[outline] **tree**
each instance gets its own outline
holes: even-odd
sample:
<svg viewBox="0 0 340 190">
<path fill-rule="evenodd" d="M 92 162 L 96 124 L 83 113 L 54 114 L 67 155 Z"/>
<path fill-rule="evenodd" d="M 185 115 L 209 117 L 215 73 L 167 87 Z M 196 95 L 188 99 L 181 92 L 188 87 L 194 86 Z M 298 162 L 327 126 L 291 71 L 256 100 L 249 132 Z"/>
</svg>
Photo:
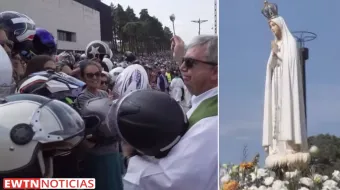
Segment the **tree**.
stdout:
<svg viewBox="0 0 340 190">
<path fill-rule="evenodd" d="M 308 138 L 308 142 L 310 146 L 314 145 L 318 147 L 319 151 L 317 155 L 312 157 L 312 160 L 311 165 L 313 165 L 317 173 L 319 173 L 325 175 L 329 175 L 335 170 L 340 170 L 340 138 L 337 137 L 332 135 L 326 134 L 321 134 L 316 136 L 312 136 Z"/>
<path fill-rule="evenodd" d="M 147 9 L 142 9 L 139 14 L 139 17 L 136 16 L 133 9 L 129 6 L 124 10 L 122 6 L 118 3 L 116 7 L 111 3 L 111 8 L 113 19 L 112 18 L 113 26 L 112 32 L 114 36 L 113 45 L 114 50 L 123 52 L 128 50 L 134 52 L 138 54 L 146 53 L 150 54 L 158 52 L 166 51 L 170 49 L 170 40 L 173 35 L 171 31 L 168 27 L 163 27 L 162 23 L 154 16 L 150 16 Z"/>
</svg>

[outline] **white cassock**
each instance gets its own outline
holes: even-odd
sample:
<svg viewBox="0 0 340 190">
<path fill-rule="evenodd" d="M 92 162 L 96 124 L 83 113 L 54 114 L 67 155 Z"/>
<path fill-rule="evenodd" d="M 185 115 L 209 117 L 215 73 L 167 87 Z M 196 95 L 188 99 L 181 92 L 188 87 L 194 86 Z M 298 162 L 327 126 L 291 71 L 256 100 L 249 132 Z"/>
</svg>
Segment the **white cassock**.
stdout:
<svg viewBox="0 0 340 190">
<path fill-rule="evenodd" d="M 278 165 L 305 163 L 309 161 L 307 138 L 306 119 L 304 105 L 304 97 L 301 65 L 302 63 L 295 38 L 291 34 L 282 17 L 278 17 L 271 20 L 280 27 L 282 35 L 281 41 L 276 40 L 279 50 L 276 57 L 272 51 L 271 53 L 267 65 L 265 89 L 264 112 L 263 129 L 263 139 L 262 144 L 263 146 L 269 154 L 266 160 L 266 167 L 272 167 Z"/>
<path fill-rule="evenodd" d="M 190 109 L 191 105 L 191 95 L 187 88 L 186 87 L 183 81 L 180 77 L 176 77 L 171 81 L 170 88 L 170 96 L 178 102 L 181 106 L 185 113 Z M 182 101 L 182 97 L 184 97 L 184 98 Z"/>
<path fill-rule="evenodd" d="M 218 177 L 217 173 L 218 167 L 218 140 L 218 116 L 213 116 L 201 120 L 191 127 L 176 146 L 170 151 L 167 157 L 158 160 L 135 156 L 130 159 L 128 168 L 124 180 L 124 190 L 214 190 L 218 189 Z M 217 95 L 218 89 L 214 88 L 198 96 L 192 96 L 192 108 L 188 111 L 187 116 L 190 117 L 193 112 L 203 100 Z"/>
</svg>

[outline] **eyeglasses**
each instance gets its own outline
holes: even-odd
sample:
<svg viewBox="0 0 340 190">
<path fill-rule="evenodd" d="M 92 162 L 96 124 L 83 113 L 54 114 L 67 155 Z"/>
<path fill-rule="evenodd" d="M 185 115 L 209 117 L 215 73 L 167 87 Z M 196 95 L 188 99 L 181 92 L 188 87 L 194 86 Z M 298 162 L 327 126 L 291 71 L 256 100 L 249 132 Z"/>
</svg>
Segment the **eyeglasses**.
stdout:
<svg viewBox="0 0 340 190">
<path fill-rule="evenodd" d="M 217 63 L 213 62 L 211 62 L 203 61 L 191 58 L 183 58 L 182 63 L 184 63 L 187 68 L 189 69 L 193 67 L 193 66 L 199 62 L 213 66 L 217 66 Z"/>
<path fill-rule="evenodd" d="M 102 75 L 101 74 L 100 72 L 95 72 L 97 73 L 87 73 L 85 74 L 87 78 L 90 78 L 91 79 L 95 77 L 98 78 Z"/>
<path fill-rule="evenodd" d="M 108 83 L 108 81 L 101 81 L 101 85 L 105 85 L 103 84 L 107 85 Z"/>
<path fill-rule="evenodd" d="M 8 48 L 13 49 L 14 45 L 14 42 L 10 40 L 0 40 L 0 45 L 4 47 L 6 45 Z"/>
</svg>

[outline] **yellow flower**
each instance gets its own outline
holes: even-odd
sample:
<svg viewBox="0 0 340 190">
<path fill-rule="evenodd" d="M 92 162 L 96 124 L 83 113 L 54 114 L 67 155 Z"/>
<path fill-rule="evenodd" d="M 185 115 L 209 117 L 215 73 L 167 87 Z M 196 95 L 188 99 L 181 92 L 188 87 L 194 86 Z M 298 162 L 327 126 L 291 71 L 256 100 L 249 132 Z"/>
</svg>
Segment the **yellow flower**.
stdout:
<svg viewBox="0 0 340 190">
<path fill-rule="evenodd" d="M 228 182 L 223 184 L 223 186 L 222 190 L 237 190 L 239 185 L 237 181 L 230 181 Z"/>
</svg>

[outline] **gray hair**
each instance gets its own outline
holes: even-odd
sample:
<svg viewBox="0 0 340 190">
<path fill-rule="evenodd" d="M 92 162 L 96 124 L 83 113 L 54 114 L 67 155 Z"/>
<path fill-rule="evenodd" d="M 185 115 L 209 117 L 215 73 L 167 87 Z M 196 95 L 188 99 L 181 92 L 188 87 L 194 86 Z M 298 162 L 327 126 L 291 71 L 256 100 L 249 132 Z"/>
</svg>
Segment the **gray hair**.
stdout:
<svg viewBox="0 0 340 190">
<path fill-rule="evenodd" d="M 186 48 L 186 50 L 197 47 L 201 47 L 205 46 L 207 48 L 207 52 L 205 53 L 206 61 L 217 63 L 218 63 L 218 36 L 216 35 L 200 35 L 195 37 L 194 38 L 191 42 L 190 42 Z"/>
</svg>

